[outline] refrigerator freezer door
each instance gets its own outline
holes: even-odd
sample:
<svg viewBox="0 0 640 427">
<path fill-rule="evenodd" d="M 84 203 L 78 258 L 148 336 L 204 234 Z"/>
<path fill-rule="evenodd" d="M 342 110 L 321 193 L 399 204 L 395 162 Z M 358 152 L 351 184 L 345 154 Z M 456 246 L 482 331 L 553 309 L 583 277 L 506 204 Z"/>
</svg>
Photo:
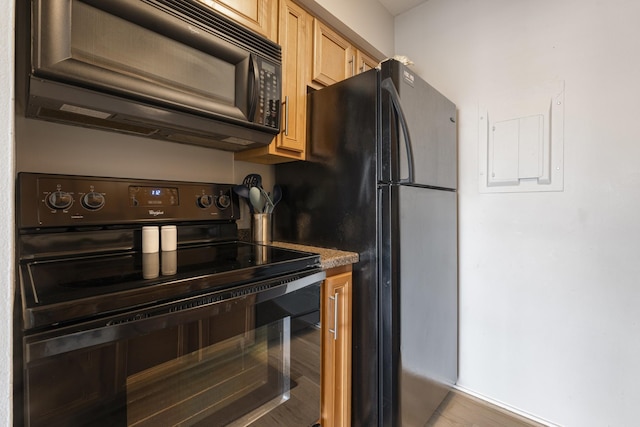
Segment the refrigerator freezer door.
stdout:
<svg viewBox="0 0 640 427">
<path fill-rule="evenodd" d="M 457 379 L 457 200 L 455 192 L 408 186 L 390 186 L 382 189 L 384 224 L 381 258 L 383 262 L 380 272 L 383 285 L 380 299 L 381 327 L 381 339 L 384 343 L 381 356 L 382 410 L 381 418 L 385 426 L 425 424 Z"/>
<path fill-rule="evenodd" d="M 403 165 L 402 176 L 397 176 L 392 179 L 396 183 L 406 183 L 411 184 L 415 183 L 414 168 L 414 160 L 412 152 L 412 142 L 409 131 L 407 120 L 401 105 L 400 97 L 393 81 L 389 76 L 381 82 L 381 89 L 387 93 L 393 110 L 393 116 L 395 116 L 397 122 L 397 126 L 401 132 L 402 137 L 398 149 L 402 150 L 403 156 L 402 167 Z"/>
<path fill-rule="evenodd" d="M 414 171 L 414 184 L 451 189 L 457 189 L 456 106 L 449 100 L 405 66 L 395 61 L 385 61 L 383 65 L 381 79 L 392 78 L 400 97 L 400 103 L 408 125 L 408 132 L 411 136 Z M 387 96 L 382 97 L 383 148 L 388 146 L 391 182 L 400 182 L 406 180 L 409 174 L 405 135 L 397 120 L 397 116 Z M 385 173 L 383 164 L 383 177 Z"/>
</svg>

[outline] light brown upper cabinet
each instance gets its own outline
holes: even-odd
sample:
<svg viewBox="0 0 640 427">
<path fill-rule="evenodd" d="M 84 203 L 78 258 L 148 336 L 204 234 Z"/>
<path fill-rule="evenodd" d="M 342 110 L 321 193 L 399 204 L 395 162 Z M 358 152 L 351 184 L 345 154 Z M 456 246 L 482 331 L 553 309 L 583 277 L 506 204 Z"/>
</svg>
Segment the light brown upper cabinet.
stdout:
<svg viewBox="0 0 640 427">
<path fill-rule="evenodd" d="M 379 61 L 359 50 L 358 50 L 356 54 L 356 74 L 358 74 L 376 67 L 378 65 Z"/>
<path fill-rule="evenodd" d="M 252 30 L 274 41 L 277 40 L 277 14 L 278 0 L 197 0 L 222 14 Z"/>
<path fill-rule="evenodd" d="M 313 40 L 313 56 L 311 80 L 323 86 L 328 86 L 343 80 L 356 74 L 355 51 L 350 42 L 323 23 L 317 19 L 314 19 Z"/>
<path fill-rule="evenodd" d="M 308 48 L 307 33 L 307 27 L 312 19 L 306 11 L 289 0 L 280 0 L 280 10 L 278 43 L 282 46 L 282 80 L 283 96 L 281 126 L 281 133 L 275 137 L 273 142 L 268 146 L 235 153 L 235 159 L 267 164 L 272 164 L 305 159 L 306 137 L 306 114 L 307 66 L 310 61 L 307 55 Z"/>
<path fill-rule="evenodd" d="M 373 68 L 378 65 L 379 61 L 354 46 L 346 39 L 319 20 L 314 18 L 313 37 L 313 59 L 311 71 L 311 85 L 317 88 L 330 85 L 355 75 Z"/>
</svg>

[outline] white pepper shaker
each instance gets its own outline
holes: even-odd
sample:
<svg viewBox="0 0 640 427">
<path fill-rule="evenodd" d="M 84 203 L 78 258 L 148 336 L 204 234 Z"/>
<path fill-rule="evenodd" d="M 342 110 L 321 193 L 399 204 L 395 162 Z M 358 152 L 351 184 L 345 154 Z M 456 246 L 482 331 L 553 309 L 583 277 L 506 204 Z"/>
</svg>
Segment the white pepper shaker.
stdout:
<svg viewBox="0 0 640 427">
<path fill-rule="evenodd" d="M 166 225 L 161 227 L 161 247 L 162 251 L 175 251 L 177 248 L 177 227 L 174 225 Z"/>
</svg>

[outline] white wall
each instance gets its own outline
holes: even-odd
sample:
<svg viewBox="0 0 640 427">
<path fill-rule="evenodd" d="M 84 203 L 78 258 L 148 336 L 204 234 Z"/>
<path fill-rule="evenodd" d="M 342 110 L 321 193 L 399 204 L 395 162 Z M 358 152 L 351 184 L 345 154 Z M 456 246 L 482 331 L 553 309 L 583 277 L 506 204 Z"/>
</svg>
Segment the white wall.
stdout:
<svg viewBox="0 0 640 427">
<path fill-rule="evenodd" d="M 348 38 L 372 54 L 386 57 L 395 55 L 394 46 L 393 16 L 376 0 L 295 0 L 306 7 L 316 16 L 321 18 L 341 32 Z"/>
<path fill-rule="evenodd" d="M 274 174 L 273 167 L 251 163 L 233 161 L 233 153 L 196 146 L 181 144 L 71 126 L 24 118 L 17 113 L 16 118 L 16 163 L 17 171 L 152 179 L 231 183 L 241 183 L 243 178 L 249 173 L 258 173 L 262 175 L 265 188 L 271 188 Z M 242 218 L 238 223 L 239 228 L 249 228 L 250 222 L 245 204 L 241 202 Z"/>
<path fill-rule="evenodd" d="M 638 54 L 640 3 L 634 0 L 585 1 L 581 0 L 536 1 L 532 0 L 432 0 L 396 18 L 396 48 L 415 60 L 415 70 L 458 105 L 460 208 L 460 387 L 562 426 L 636 426 L 640 371 L 640 220 L 640 121 L 638 117 L 640 62 Z M 549 193 L 480 194 L 478 188 L 478 106 L 550 81 L 565 80 L 564 165 L 564 191 Z"/>
</svg>

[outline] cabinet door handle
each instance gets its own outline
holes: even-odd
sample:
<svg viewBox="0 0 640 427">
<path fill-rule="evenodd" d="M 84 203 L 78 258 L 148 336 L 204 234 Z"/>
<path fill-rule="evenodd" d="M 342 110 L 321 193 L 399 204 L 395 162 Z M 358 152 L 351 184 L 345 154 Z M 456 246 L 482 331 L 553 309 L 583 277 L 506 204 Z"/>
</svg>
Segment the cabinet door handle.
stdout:
<svg viewBox="0 0 640 427">
<path fill-rule="evenodd" d="M 334 334 L 334 341 L 338 339 L 337 329 L 338 325 L 338 320 L 339 294 L 334 292 L 334 296 L 329 296 L 329 299 L 334 301 L 334 325 L 333 329 L 328 329 L 330 333 Z"/>
<path fill-rule="evenodd" d="M 288 137 L 289 123 L 289 96 L 285 96 L 284 107 L 285 105 L 285 124 L 284 135 Z"/>
<path fill-rule="evenodd" d="M 355 58 L 356 57 L 352 56 L 350 61 L 349 61 L 351 65 L 351 76 L 354 76 L 355 74 Z"/>
</svg>

